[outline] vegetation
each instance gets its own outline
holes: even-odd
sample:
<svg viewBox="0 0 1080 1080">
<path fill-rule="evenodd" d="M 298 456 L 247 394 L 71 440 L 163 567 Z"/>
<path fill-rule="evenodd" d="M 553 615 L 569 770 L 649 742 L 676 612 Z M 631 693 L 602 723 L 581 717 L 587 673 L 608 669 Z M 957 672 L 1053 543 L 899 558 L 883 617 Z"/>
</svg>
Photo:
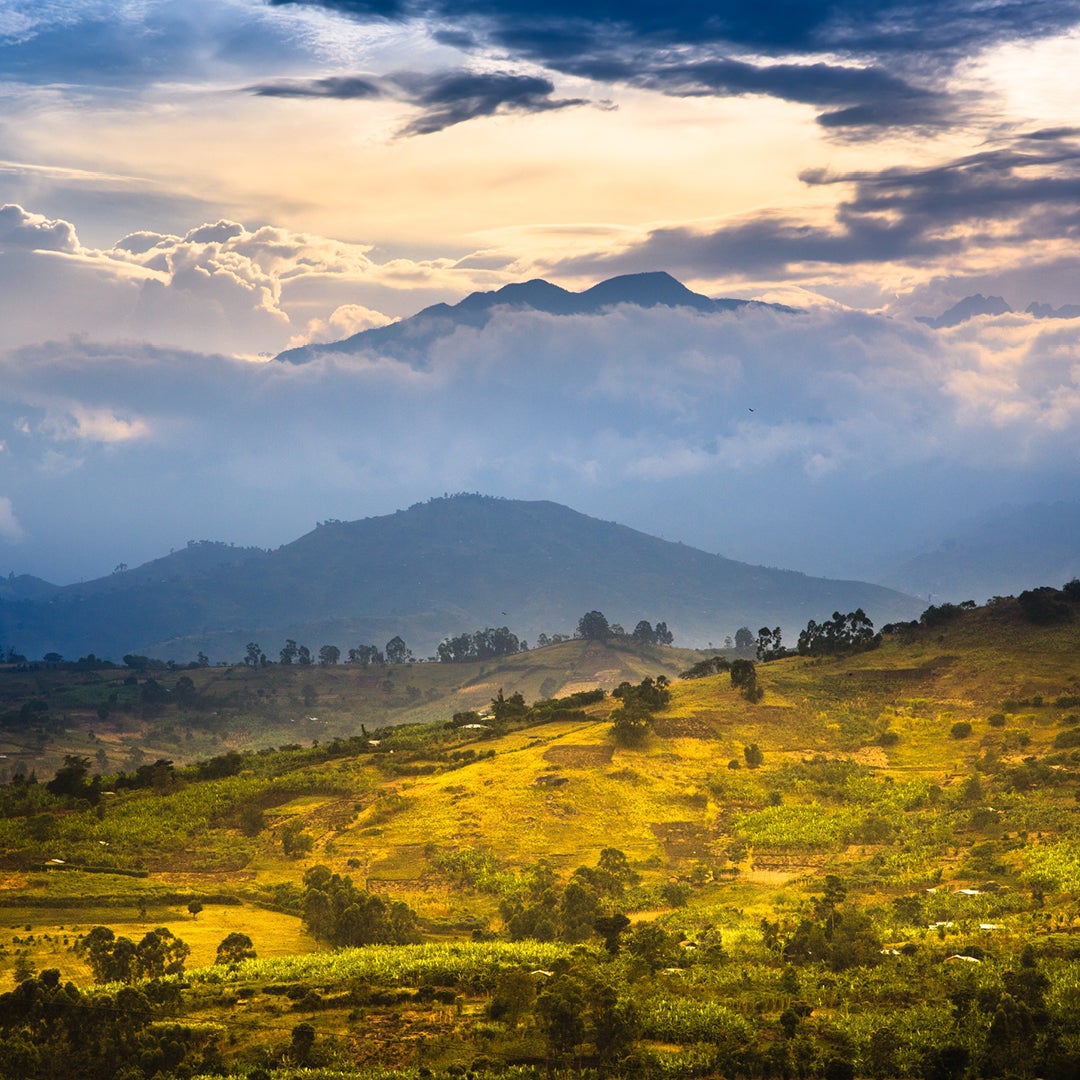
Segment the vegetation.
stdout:
<svg viewBox="0 0 1080 1080">
<path fill-rule="evenodd" d="M 675 653 L 650 671 L 629 666 L 660 663 L 656 644 L 584 639 L 499 659 L 419 666 L 468 689 L 443 696 L 430 719 L 288 740 L 274 749 L 219 744 L 197 762 L 172 753 L 111 770 L 75 745 L 38 779 L 27 772 L 0 787 L 0 1043 L 0 1077 L 191 1078 L 428 1080 L 466 1076 L 753 1077 L 1065 1080 L 1080 1071 L 1080 847 L 1074 828 L 1080 790 L 1080 596 L 1054 591 L 1071 616 L 1035 620 L 1018 598 L 888 628 L 872 648 L 798 654 L 757 663 L 747 655 Z M 305 674 L 322 700 L 353 686 L 378 695 L 388 666 L 314 662 Z M 98 691 L 83 673 L 52 669 L 9 712 L 37 699 L 32 725 L 59 713 L 57 693 Z M 236 670 L 253 703 L 302 666 L 258 663 Z M 592 655 L 605 679 L 551 682 L 551 661 Z M 181 673 L 205 696 L 227 675 L 211 668 L 159 674 L 170 695 Z M 118 693 L 131 669 L 100 673 Z"/>
</svg>

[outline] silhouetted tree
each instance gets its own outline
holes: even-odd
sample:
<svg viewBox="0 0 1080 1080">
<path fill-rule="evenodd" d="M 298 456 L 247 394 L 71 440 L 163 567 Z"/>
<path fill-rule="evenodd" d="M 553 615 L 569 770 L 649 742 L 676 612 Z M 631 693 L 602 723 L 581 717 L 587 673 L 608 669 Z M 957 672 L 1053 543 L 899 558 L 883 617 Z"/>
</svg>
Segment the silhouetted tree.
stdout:
<svg viewBox="0 0 1080 1080">
<path fill-rule="evenodd" d="M 385 644 L 385 654 L 387 662 L 391 664 L 401 664 L 412 658 L 412 652 L 408 648 L 404 640 L 400 636 L 396 636 Z"/>
<path fill-rule="evenodd" d="M 585 640 L 604 640 L 611 636 L 611 629 L 607 619 L 601 612 L 594 610 L 587 613 L 580 618 L 578 623 L 577 636 Z"/>
</svg>

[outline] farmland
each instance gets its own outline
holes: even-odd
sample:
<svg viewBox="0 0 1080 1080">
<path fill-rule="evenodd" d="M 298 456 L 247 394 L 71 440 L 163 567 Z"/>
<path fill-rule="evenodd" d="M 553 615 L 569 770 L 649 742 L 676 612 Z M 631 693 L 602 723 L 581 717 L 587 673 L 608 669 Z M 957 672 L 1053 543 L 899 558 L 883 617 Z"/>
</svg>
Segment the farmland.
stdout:
<svg viewBox="0 0 1080 1080">
<path fill-rule="evenodd" d="M 101 1032 L 101 1075 L 357 1076 L 540 1075 L 551 1068 L 581 1075 L 883 1077 L 1075 1076 L 1080 1058 L 1080 809 L 1080 605 L 1068 598 L 1052 622 L 1033 621 L 1013 599 L 889 629 L 872 648 L 832 655 L 792 656 L 757 664 L 755 701 L 723 670 L 697 678 L 676 677 L 704 656 L 655 647 L 620 652 L 576 640 L 489 665 L 415 665 L 387 676 L 418 687 L 423 702 L 378 722 L 358 671 L 309 672 L 330 728 L 270 744 L 274 723 L 258 726 L 295 691 L 295 672 L 232 669 L 198 672 L 200 694 L 227 683 L 243 687 L 208 754 L 147 759 L 94 780 L 94 760 L 66 775 L 86 730 L 74 723 L 52 736 L 64 749 L 54 782 L 22 774 L 0 789 L 0 984 L 0 1038 L 37 1047 L 10 1076 L 48 1075 L 50 1056 L 29 1034 L 53 1015 L 54 1043 L 79 1061 L 79 1034 L 63 1010 L 140 995 L 145 1025 Z M 199 713 L 166 715 L 182 746 L 207 738 Z M 131 942 L 131 962 L 120 982 L 99 983 L 119 939 Z M 159 927 L 188 947 L 174 971 L 153 952 Z M 651 700 L 639 733 L 622 739 L 614 719 Z M 224 959 L 218 947 L 231 935 L 247 936 L 252 956 Z M 88 949 L 96 925 L 116 935 L 107 956 Z M 162 730 L 153 717 L 138 720 L 144 742 Z"/>
</svg>

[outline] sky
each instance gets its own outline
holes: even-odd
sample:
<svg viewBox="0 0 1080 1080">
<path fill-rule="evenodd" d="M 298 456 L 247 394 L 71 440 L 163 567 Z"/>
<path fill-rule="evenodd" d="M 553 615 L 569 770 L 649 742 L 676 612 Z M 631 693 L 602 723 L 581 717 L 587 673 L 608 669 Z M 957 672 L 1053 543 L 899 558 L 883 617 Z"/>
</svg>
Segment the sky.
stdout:
<svg viewBox="0 0 1080 1080">
<path fill-rule="evenodd" d="M 1073 0 L 768 0 L 700 3 L 278 0 L 0 0 L 0 570 L 67 583 L 145 561 L 199 538 L 276 548 L 326 520 L 378 515 L 455 490 L 548 500 L 734 558 L 835 576 L 872 576 L 996 505 L 1078 498 L 1080 484 L 1080 182 L 1080 9 Z M 299 368 L 272 360 L 283 348 L 337 340 L 474 292 L 539 277 L 577 291 L 616 274 L 666 270 L 701 294 L 784 302 L 799 314 L 620 308 L 601 315 L 564 317 L 506 311 L 483 329 L 458 329 L 419 367 L 373 353 L 328 355 Z M 975 293 L 1002 296 L 1014 310 L 935 329 L 922 322 Z"/>
</svg>

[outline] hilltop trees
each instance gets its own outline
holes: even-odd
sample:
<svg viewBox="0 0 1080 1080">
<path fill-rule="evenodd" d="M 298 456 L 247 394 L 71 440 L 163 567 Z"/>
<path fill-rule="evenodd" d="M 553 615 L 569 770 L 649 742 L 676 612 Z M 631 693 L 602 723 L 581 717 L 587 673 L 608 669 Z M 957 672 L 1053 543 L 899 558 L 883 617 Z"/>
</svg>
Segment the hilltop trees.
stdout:
<svg viewBox="0 0 1080 1080">
<path fill-rule="evenodd" d="M 594 610 L 583 615 L 578 621 L 577 636 L 585 640 L 605 640 L 612 635 L 611 627 L 606 617 L 600 611 Z"/>
<path fill-rule="evenodd" d="M 787 654 L 782 644 L 781 628 L 778 626 L 771 630 L 767 627 L 762 627 L 759 631 L 756 643 L 756 653 L 757 659 L 764 662 L 782 657 Z"/>
<path fill-rule="evenodd" d="M 369 644 L 364 644 L 348 650 L 348 663 L 368 667 L 374 665 L 381 665 L 386 662 L 383 654 L 376 646 Z"/>
<path fill-rule="evenodd" d="M 874 646 L 879 640 L 874 633 L 874 625 L 861 607 L 845 615 L 834 611 L 832 619 L 819 625 L 812 619 L 798 637 L 797 651 L 801 655 L 818 656 L 839 654 L 865 650 Z"/>
<path fill-rule="evenodd" d="M 483 660 L 512 655 L 522 650 L 522 643 L 507 627 L 488 628 L 446 639 L 436 648 L 438 661 L 445 663 L 457 663 L 475 660 Z"/>
<path fill-rule="evenodd" d="M 600 641 L 615 637 L 627 637 L 639 644 L 652 644 L 671 645 L 675 637 L 664 622 L 657 622 L 655 627 L 646 620 L 639 620 L 629 636 L 618 623 L 610 623 L 602 612 L 594 610 L 585 614 L 579 619 L 576 635 L 581 640 Z M 547 636 L 542 634 L 537 643 L 547 643 Z"/>
<path fill-rule="evenodd" d="M 403 639 L 399 636 L 395 636 L 385 644 L 385 656 L 388 663 L 393 664 L 401 664 L 406 662 L 411 659 L 413 655 Z"/>
</svg>

